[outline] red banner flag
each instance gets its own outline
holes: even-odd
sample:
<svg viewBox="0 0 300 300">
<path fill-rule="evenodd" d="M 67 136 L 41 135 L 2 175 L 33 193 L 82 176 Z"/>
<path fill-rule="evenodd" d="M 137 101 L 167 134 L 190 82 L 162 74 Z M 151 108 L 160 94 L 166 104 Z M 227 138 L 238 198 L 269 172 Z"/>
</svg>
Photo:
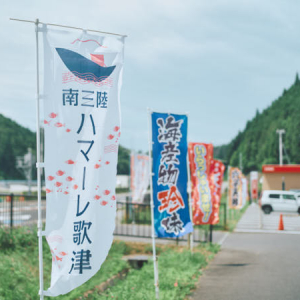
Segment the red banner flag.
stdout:
<svg viewBox="0 0 300 300">
<path fill-rule="evenodd" d="M 192 193 L 193 205 L 193 221 L 195 225 L 212 224 L 213 217 L 213 213 L 214 193 L 212 193 L 214 186 L 211 176 L 209 176 L 210 170 L 211 161 L 213 158 L 213 144 L 197 143 L 189 143 L 189 157 L 191 176 Z"/>
<path fill-rule="evenodd" d="M 219 209 L 221 201 L 222 191 L 222 185 L 225 168 L 224 164 L 220 161 L 216 160 L 211 160 L 210 172 L 210 176 L 213 183 L 213 190 L 212 190 L 214 197 L 213 210 L 213 214 L 212 223 L 213 225 L 219 223 Z"/>
<path fill-rule="evenodd" d="M 251 193 L 251 199 L 254 200 L 252 199 L 257 199 L 258 197 L 258 172 L 256 171 L 251 171 L 250 173 L 250 177 Z"/>
</svg>

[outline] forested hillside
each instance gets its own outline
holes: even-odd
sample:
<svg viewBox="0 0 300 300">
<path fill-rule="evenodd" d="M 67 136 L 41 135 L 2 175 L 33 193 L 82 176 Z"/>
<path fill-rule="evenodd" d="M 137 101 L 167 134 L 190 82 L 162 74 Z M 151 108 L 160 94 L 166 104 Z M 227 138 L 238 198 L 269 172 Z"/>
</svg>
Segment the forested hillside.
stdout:
<svg viewBox="0 0 300 300">
<path fill-rule="evenodd" d="M 256 115 L 252 120 L 247 122 L 245 129 L 241 132 L 227 145 L 215 147 L 214 153 L 215 157 L 224 160 L 232 166 L 239 166 L 239 153 L 242 153 L 243 161 L 243 170 L 246 174 L 252 170 L 261 170 L 261 166 L 264 164 L 278 163 L 278 134 L 276 134 L 276 129 L 285 129 L 286 133 L 283 137 L 286 152 L 291 163 L 300 163 L 300 81 L 297 74 L 295 82 L 288 90 L 284 90 L 283 94 L 261 113 L 257 111 Z M 23 127 L 0 114 L 0 179 L 23 179 L 23 175 L 16 169 L 16 156 L 24 155 L 31 146 L 35 155 L 35 133 Z M 118 174 L 129 174 L 130 170 L 130 151 L 120 145 L 119 151 L 118 164 Z M 287 156 L 285 156 L 284 164 L 289 162 Z"/>
<path fill-rule="evenodd" d="M 35 134 L 28 129 L 25 128 L 8 118 L 7 118 L 0 114 L 0 179 L 23 179 L 23 176 L 21 172 L 17 170 L 16 165 L 16 156 L 24 155 L 27 151 L 29 147 L 33 149 L 33 153 L 35 156 Z"/>
<path fill-rule="evenodd" d="M 286 133 L 282 136 L 286 152 L 288 156 L 284 157 L 284 163 L 288 163 L 288 157 L 291 163 L 300 163 L 300 81 L 297 73 L 295 82 L 288 90 L 284 90 L 283 94 L 261 113 L 257 111 L 256 115 L 252 120 L 247 122 L 244 131 L 238 133 L 236 137 L 227 145 L 216 147 L 215 152 L 215 156 L 228 162 L 232 166 L 239 166 L 239 153 L 242 153 L 243 161 L 243 170 L 246 174 L 252 170 L 261 170 L 262 164 L 277 164 L 279 155 L 278 138 L 278 134 L 276 134 L 276 129 L 285 129 Z"/>
<path fill-rule="evenodd" d="M 0 179 L 24 179 L 23 175 L 16 167 L 16 156 L 22 156 L 27 153 L 27 149 L 30 147 L 33 151 L 34 157 L 36 153 L 36 147 L 35 140 L 36 142 L 36 137 L 35 133 L 21 126 L 15 122 L 8 118 L 7 118 L 0 114 Z M 130 151 L 120 145 L 119 149 L 118 162 L 118 174 L 129 174 L 130 170 Z M 36 178 L 35 174 L 33 177 Z"/>
</svg>

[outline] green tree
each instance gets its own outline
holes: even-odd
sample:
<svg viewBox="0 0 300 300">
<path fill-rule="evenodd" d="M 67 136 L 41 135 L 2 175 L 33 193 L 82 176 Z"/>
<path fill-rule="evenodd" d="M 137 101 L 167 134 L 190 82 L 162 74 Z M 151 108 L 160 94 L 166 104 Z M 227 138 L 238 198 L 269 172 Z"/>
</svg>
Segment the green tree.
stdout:
<svg viewBox="0 0 300 300">
<path fill-rule="evenodd" d="M 239 153 L 241 152 L 243 155 L 244 172 L 247 173 L 253 170 L 260 170 L 263 164 L 277 164 L 279 151 L 278 146 L 278 136 L 275 129 L 281 128 L 286 130 L 286 134 L 283 137 L 285 148 L 291 162 L 299 164 L 300 158 L 300 82 L 298 74 L 297 72 L 295 82 L 289 89 L 285 89 L 283 94 L 261 113 L 257 110 L 255 116 L 252 120 L 248 121 L 243 131 L 238 133 L 237 135 L 229 144 L 220 146 L 215 148 L 215 158 L 225 159 L 233 166 L 238 166 L 239 162 Z M 286 157 L 284 163 L 288 163 Z"/>
<path fill-rule="evenodd" d="M 36 137 L 35 133 L 26 128 L 25 128 L 8 118 L 7 118 L 0 114 L 0 179 L 25 179 L 23 174 L 16 168 L 16 157 L 25 155 L 30 147 L 33 151 L 33 155 L 35 156 L 36 141 Z M 118 154 L 118 164 L 117 168 L 118 174 L 130 175 L 130 150 L 120 146 Z M 36 178 L 36 172 L 35 170 L 33 178 Z"/>
<path fill-rule="evenodd" d="M 129 175 L 130 173 L 130 150 L 120 145 L 119 148 L 118 157 L 117 174 L 124 175 Z"/>
</svg>

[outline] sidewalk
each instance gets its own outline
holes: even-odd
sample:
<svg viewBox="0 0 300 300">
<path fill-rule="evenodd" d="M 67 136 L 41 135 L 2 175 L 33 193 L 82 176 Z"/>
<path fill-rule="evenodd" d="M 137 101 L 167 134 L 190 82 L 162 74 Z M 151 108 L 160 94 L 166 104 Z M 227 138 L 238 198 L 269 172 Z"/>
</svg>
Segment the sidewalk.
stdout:
<svg viewBox="0 0 300 300">
<path fill-rule="evenodd" d="M 256 203 L 252 203 L 248 208 L 238 223 L 235 230 L 235 232 L 261 233 L 278 233 L 285 234 L 283 233 L 294 234 L 300 234 L 300 218 L 298 213 L 282 213 L 283 217 L 284 225 L 284 231 L 277 231 L 279 222 L 280 214 L 279 212 L 273 212 L 268 215 L 264 214 L 260 208 Z"/>
<path fill-rule="evenodd" d="M 189 299 L 194 300 L 293 300 L 300 299 L 299 270 L 299 266 L 297 258 L 300 251 L 300 235 L 294 235 L 262 234 L 240 233 L 231 233 L 222 246 L 222 250 L 218 253 L 200 278 L 196 289 Z"/>
</svg>

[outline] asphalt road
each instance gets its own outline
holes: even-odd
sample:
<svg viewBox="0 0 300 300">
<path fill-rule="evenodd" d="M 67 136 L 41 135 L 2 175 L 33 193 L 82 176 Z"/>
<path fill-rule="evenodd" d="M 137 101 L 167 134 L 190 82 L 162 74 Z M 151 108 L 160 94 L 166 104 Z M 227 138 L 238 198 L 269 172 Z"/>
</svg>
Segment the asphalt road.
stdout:
<svg viewBox="0 0 300 300">
<path fill-rule="evenodd" d="M 300 235 L 280 234 L 233 233 L 226 239 L 221 250 L 210 264 L 208 268 L 201 277 L 198 286 L 191 299 L 204 300 L 300 300 L 300 265 L 299 261 L 300 245 Z"/>
</svg>

